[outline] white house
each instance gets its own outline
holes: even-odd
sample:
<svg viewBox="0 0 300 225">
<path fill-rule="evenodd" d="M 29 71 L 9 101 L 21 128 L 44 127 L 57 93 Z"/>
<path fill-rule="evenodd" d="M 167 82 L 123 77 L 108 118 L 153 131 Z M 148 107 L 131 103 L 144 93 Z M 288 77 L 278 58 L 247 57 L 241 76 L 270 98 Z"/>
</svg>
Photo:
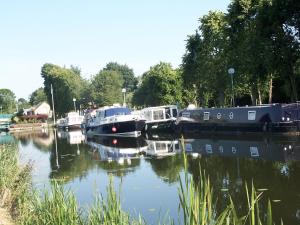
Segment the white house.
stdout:
<svg viewBox="0 0 300 225">
<path fill-rule="evenodd" d="M 43 102 L 39 103 L 39 104 L 28 109 L 24 109 L 24 114 L 28 116 L 35 115 L 48 115 L 48 117 L 52 117 L 52 112 L 50 106 L 47 102 Z"/>
</svg>

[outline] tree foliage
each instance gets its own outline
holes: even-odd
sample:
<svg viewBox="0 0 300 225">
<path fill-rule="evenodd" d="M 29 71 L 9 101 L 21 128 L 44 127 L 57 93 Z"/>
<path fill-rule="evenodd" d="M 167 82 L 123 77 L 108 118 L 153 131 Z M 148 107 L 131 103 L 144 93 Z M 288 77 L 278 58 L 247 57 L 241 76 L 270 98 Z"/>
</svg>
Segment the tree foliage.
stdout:
<svg viewBox="0 0 300 225">
<path fill-rule="evenodd" d="M 121 76 L 123 80 L 122 88 L 126 88 L 127 91 L 132 91 L 136 89 L 137 82 L 137 78 L 134 75 L 134 73 L 132 69 L 131 69 L 126 65 L 121 65 L 116 62 L 109 62 L 103 70 L 106 71 L 106 70 L 110 71 L 114 71 L 118 72 Z"/>
<path fill-rule="evenodd" d="M 121 103 L 122 101 L 122 87 L 123 81 L 122 77 L 119 72 L 114 71 L 110 70 L 102 70 L 96 75 L 92 78 L 91 83 L 91 96 L 94 102 L 99 106 L 111 105 L 115 103 Z"/>
<path fill-rule="evenodd" d="M 145 73 L 142 78 L 142 82 L 140 86 L 136 91 L 133 96 L 133 104 L 140 106 L 156 106 L 160 105 L 181 103 L 182 97 L 182 85 L 181 72 L 178 70 L 172 68 L 170 64 L 162 62 L 150 68 L 150 70 Z"/>
<path fill-rule="evenodd" d="M 16 111 L 16 105 L 15 98 L 16 98 L 14 93 L 9 89 L 0 89 L 0 105 L 2 113 L 12 113 Z"/>
<path fill-rule="evenodd" d="M 228 7 L 228 13 L 213 11 L 199 19 L 200 24 L 195 34 L 188 37 L 186 47 L 186 53 L 183 58 L 182 68 L 184 85 L 186 92 L 185 96 L 194 98 L 204 106 L 216 106 L 229 105 L 231 96 L 231 82 L 227 70 L 231 67 L 235 68 L 234 81 L 234 93 L 238 104 L 251 104 L 271 102 L 273 99 L 280 102 L 293 101 L 298 100 L 299 93 L 298 86 L 300 81 L 299 76 L 299 19 L 300 3 L 295 0 L 233 0 Z M 197 95 L 193 97 L 193 86 L 197 89 Z M 276 92 L 273 92 L 273 85 Z"/>
<path fill-rule="evenodd" d="M 42 88 L 39 88 L 32 93 L 29 97 L 29 102 L 32 106 L 35 105 L 36 105 L 42 102 L 47 101 L 47 97 L 44 91 L 44 88 L 40 87 Z"/>
<path fill-rule="evenodd" d="M 41 74 L 44 79 L 44 90 L 47 97 L 48 102 L 52 105 L 51 94 L 51 83 L 53 87 L 53 93 L 55 108 L 55 110 L 58 115 L 62 115 L 69 111 L 74 110 L 73 98 L 79 99 L 82 91 L 81 84 L 82 80 L 81 76 L 72 69 L 63 68 L 56 65 L 46 63 L 42 66 Z"/>
</svg>

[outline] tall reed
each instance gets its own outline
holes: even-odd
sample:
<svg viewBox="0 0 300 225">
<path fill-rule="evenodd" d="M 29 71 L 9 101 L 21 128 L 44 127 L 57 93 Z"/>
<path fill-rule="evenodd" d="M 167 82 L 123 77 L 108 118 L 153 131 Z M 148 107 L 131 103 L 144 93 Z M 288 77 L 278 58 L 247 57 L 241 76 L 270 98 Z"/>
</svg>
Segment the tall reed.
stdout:
<svg viewBox="0 0 300 225">
<path fill-rule="evenodd" d="M 22 207 L 25 203 L 27 198 L 29 197 L 28 192 L 30 188 L 31 184 L 30 179 L 31 165 L 29 164 L 23 166 L 19 164 L 18 159 L 19 158 L 17 145 L 13 143 L 8 144 L 0 145 L 0 207 L 5 207 L 9 209 L 14 216 L 17 216 L 18 209 Z"/>
<path fill-rule="evenodd" d="M 27 209 L 23 211 L 24 215 L 21 224 L 27 225 L 36 224 L 51 224 L 62 225 L 77 224 L 79 225 L 83 223 L 80 210 L 78 209 L 78 205 L 74 195 L 70 190 L 64 190 L 63 186 L 54 181 L 51 187 L 50 193 L 46 191 L 42 194 L 42 198 L 36 191 L 33 195 L 33 197 L 30 201 L 30 204 Z"/>
<path fill-rule="evenodd" d="M 96 197 L 96 199 L 89 213 L 89 216 L 87 224 L 92 225 L 99 225 L 97 224 L 110 225 L 129 224 L 136 225 L 141 225 L 146 224 L 140 215 L 138 219 L 132 219 L 129 215 L 129 214 L 123 211 L 121 205 L 120 194 L 117 194 L 117 193 L 114 188 L 112 177 L 110 177 L 110 181 L 108 186 L 107 189 L 107 196 L 106 200 L 104 199 L 102 195 Z"/>
<path fill-rule="evenodd" d="M 239 216 L 235 208 L 235 205 L 231 197 L 230 198 L 226 208 L 219 212 L 216 211 L 217 201 L 214 197 L 214 192 L 210 182 L 209 176 L 205 175 L 205 171 L 199 170 L 200 176 L 199 183 L 195 184 L 192 176 L 188 175 L 187 164 L 187 156 L 184 152 L 184 166 L 185 170 L 183 179 L 180 179 L 180 185 L 178 189 L 180 203 L 179 207 L 183 214 L 183 224 L 188 225 L 243 225 L 247 224 L 252 225 L 263 225 L 261 224 L 273 225 L 274 223 L 272 216 L 271 204 L 269 200 L 266 215 L 262 215 L 260 208 L 262 196 L 263 192 L 257 192 L 252 182 L 251 191 L 248 188 L 247 183 L 245 186 L 247 201 L 247 207 L 248 209 L 246 215 L 241 215 Z"/>
</svg>

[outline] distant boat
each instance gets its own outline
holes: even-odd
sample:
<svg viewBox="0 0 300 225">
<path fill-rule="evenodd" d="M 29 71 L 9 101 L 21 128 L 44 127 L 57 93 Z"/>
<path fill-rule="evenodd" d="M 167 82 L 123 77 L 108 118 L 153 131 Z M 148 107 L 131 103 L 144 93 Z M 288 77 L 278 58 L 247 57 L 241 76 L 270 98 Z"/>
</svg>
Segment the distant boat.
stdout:
<svg viewBox="0 0 300 225">
<path fill-rule="evenodd" d="M 0 131 L 9 131 L 10 126 L 11 122 L 11 118 L 13 117 L 13 114 L 0 114 Z"/>
<path fill-rule="evenodd" d="M 145 120 L 139 117 L 141 116 L 132 114 L 129 108 L 118 106 L 106 106 L 96 110 L 96 115 L 90 120 L 86 126 L 87 134 L 107 136 L 118 136 L 137 137 L 141 135 L 141 132 L 144 128 L 145 124 Z"/>
<path fill-rule="evenodd" d="M 174 131 L 174 126 L 178 113 L 178 109 L 176 105 L 163 105 L 165 106 L 150 107 L 142 109 L 140 112 L 141 117 L 145 119 L 146 120 L 145 131 L 148 132 L 169 132 Z"/>
<path fill-rule="evenodd" d="M 206 132 L 229 133 L 244 133 L 258 132 L 281 133 L 299 134 L 300 128 L 300 104 L 296 103 L 292 104 L 273 104 L 254 106 L 235 107 L 227 108 L 189 108 L 185 109 L 180 112 L 176 122 L 178 132 L 183 133 L 197 133 Z"/>
<path fill-rule="evenodd" d="M 67 113 L 65 118 L 62 118 L 57 121 L 57 127 L 63 129 L 80 129 L 83 122 L 84 117 L 78 114 L 80 113 L 76 112 L 70 112 L 68 113 Z"/>
</svg>

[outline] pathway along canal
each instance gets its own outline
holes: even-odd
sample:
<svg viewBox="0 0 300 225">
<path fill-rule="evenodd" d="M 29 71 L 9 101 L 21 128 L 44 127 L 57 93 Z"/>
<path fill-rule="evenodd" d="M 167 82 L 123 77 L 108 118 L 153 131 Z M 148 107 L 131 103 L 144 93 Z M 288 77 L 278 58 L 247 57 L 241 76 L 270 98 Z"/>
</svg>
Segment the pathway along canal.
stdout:
<svg viewBox="0 0 300 225">
<path fill-rule="evenodd" d="M 170 136 L 161 137 L 155 136 L 135 139 L 117 138 L 106 138 L 88 139 L 79 131 L 72 131 L 68 132 L 58 131 L 56 140 L 54 130 L 46 130 L 37 132 L 8 134 L 2 133 L 0 137 L 0 143 L 13 140 L 18 142 L 22 161 L 34 160 L 33 179 L 34 186 L 38 188 L 49 187 L 51 178 L 63 180 L 64 184 L 74 192 L 80 206 L 87 207 L 94 199 L 95 193 L 101 193 L 105 195 L 110 175 L 114 177 L 116 188 L 121 182 L 121 196 L 123 208 L 133 216 L 140 213 L 149 224 L 156 224 L 159 216 L 163 217 L 167 214 L 177 222 L 178 218 L 178 175 L 183 173 L 183 158 L 180 140 Z M 200 137 L 185 137 L 183 145 L 188 153 L 188 171 L 197 180 L 199 176 L 199 165 L 209 174 L 215 192 L 218 198 L 219 207 L 223 207 L 230 194 L 235 202 L 238 209 L 243 211 L 246 207 L 245 182 L 251 184 L 252 179 L 257 189 L 265 189 L 264 198 L 273 200 L 273 214 L 277 224 L 282 216 L 284 224 L 300 224 L 300 139 L 295 137 L 264 137 L 260 136 L 248 137 L 202 136 Z"/>
</svg>

